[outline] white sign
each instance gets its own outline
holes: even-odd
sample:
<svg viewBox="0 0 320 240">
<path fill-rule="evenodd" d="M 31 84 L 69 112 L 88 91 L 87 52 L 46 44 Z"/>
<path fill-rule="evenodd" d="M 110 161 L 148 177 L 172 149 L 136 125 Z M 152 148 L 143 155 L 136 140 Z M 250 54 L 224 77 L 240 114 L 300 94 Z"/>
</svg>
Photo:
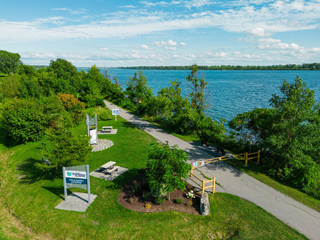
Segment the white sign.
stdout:
<svg viewBox="0 0 320 240">
<path fill-rule="evenodd" d="M 112 109 L 112 115 L 119 115 L 119 109 Z"/>
<path fill-rule="evenodd" d="M 67 169 L 66 173 L 66 177 L 69 178 L 73 178 L 86 179 L 86 172 L 84 171 L 68 171 Z"/>
</svg>

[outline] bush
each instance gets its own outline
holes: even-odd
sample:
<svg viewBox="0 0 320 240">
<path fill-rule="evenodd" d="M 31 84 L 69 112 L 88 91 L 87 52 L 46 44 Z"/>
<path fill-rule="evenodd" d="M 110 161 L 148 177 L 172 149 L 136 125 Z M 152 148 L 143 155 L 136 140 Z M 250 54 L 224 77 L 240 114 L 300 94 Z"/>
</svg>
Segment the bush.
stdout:
<svg viewBox="0 0 320 240">
<path fill-rule="evenodd" d="M 143 200 L 148 201 L 150 200 L 151 196 L 151 194 L 149 193 L 145 193 L 147 192 L 143 193 L 142 198 Z"/>
<path fill-rule="evenodd" d="M 60 169 L 63 167 L 73 166 L 78 165 L 82 165 L 86 164 L 89 157 L 89 154 L 93 148 L 89 145 L 89 141 L 88 137 L 77 137 L 71 129 L 66 129 L 63 124 L 59 123 L 55 128 L 51 128 L 46 131 L 46 133 L 50 142 L 50 145 L 46 151 L 49 160 L 51 164 L 48 166 L 44 164 L 37 163 L 36 166 L 41 169 Z"/>
<path fill-rule="evenodd" d="M 132 194 L 136 194 L 140 192 L 141 190 L 141 189 L 140 185 L 136 184 L 135 184 L 131 186 L 131 190 Z"/>
<path fill-rule="evenodd" d="M 45 128 L 47 127 L 46 117 L 43 113 L 43 109 L 41 105 L 37 102 L 32 100 L 23 100 L 15 98 L 12 102 L 5 104 L 2 111 L 2 120 L 4 127 L 8 130 L 9 136 L 17 140 L 22 140 L 23 142 L 34 141 L 39 141 L 43 137 Z"/>
<path fill-rule="evenodd" d="M 178 199 L 175 199 L 175 203 L 180 204 L 184 203 L 182 202 L 184 201 L 180 198 L 176 198 Z"/>
<path fill-rule="evenodd" d="M 81 122 L 83 115 L 83 111 L 85 107 L 84 103 L 81 102 L 71 94 L 58 94 L 58 97 L 64 107 L 66 111 L 70 113 L 72 118 L 73 123 L 78 124 Z"/>
<path fill-rule="evenodd" d="M 165 198 L 163 197 L 159 197 L 155 198 L 155 204 L 160 205 L 161 205 L 165 202 Z"/>
<path fill-rule="evenodd" d="M 147 203 L 145 206 L 146 210 L 147 209 L 151 208 L 151 204 Z"/>
</svg>

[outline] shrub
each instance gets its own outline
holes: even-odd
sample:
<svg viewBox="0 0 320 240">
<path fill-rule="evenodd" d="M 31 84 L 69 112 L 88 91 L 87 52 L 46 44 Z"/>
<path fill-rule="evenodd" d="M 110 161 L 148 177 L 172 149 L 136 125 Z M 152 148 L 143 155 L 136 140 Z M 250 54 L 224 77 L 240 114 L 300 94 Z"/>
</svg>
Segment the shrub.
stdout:
<svg viewBox="0 0 320 240">
<path fill-rule="evenodd" d="M 141 186 L 137 184 L 135 184 L 131 186 L 131 192 L 132 194 L 136 194 L 140 192 L 141 190 Z"/>
<path fill-rule="evenodd" d="M 147 203 L 146 205 L 145 203 L 145 207 L 146 209 L 150 209 L 151 208 L 151 204 Z"/>
<path fill-rule="evenodd" d="M 72 118 L 73 123 L 78 124 L 79 124 L 83 116 L 83 111 L 85 107 L 84 103 L 79 101 L 79 100 L 72 95 L 70 94 L 58 94 L 58 97 L 62 104 L 66 110 L 66 111 L 70 113 Z"/>
<path fill-rule="evenodd" d="M 129 197 L 129 201 L 132 205 L 134 203 L 135 199 L 131 197 L 130 199 Z"/>
<path fill-rule="evenodd" d="M 150 200 L 151 196 L 151 194 L 149 193 L 145 193 L 147 192 L 143 193 L 142 198 L 143 200 L 148 201 Z"/>
<path fill-rule="evenodd" d="M 164 203 L 165 202 L 165 198 L 163 197 L 159 197 L 155 198 L 155 204 L 160 205 Z"/>
<path fill-rule="evenodd" d="M 180 198 L 176 198 L 178 199 L 175 199 L 175 203 L 180 204 L 184 203 L 182 202 L 184 201 Z"/>
<path fill-rule="evenodd" d="M 192 207 L 193 203 L 192 200 L 190 200 L 185 204 L 189 207 Z"/>
<path fill-rule="evenodd" d="M 17 140 L 22 140 L 23 142 L 34 141 L 39 141 L 43 137 L 45 129 L 47 125 L 46 118 L 43 112 L 42 106 L 38 103 L 32 100 L 28 100 L 18 99 L 15 98 L 12 102 L 5 104 L 2 111 L 2 120 L 4 127 L 8 130 L 9 136 Z"/>
</svg>

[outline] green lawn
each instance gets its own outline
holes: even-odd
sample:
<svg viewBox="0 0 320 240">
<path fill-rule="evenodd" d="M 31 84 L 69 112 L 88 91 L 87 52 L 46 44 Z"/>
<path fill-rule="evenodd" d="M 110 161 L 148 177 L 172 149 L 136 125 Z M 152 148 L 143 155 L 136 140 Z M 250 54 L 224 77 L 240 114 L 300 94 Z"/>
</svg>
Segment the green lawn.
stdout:
<svg viewBox="0 0 320 240">
<path fill-rule="evenodd" d="M 51 239 L 175 239 L 306 239 L 305 237 L 256 205 L 238 197 L 227 194 L 219 193 L 210 196 L 210 216 L 196 216 L 172 211 L 157 213 L 140 213 L 129 210 L 121 206 L 117 200 L 121 186 L 135 176 L 140 168 L 145 167 L 150 143 L 154 138 L 118 117 L 118 121 L 111 120 L 104 122 L 98 122 L 100 129 L 104 125 L 111 125 L 119 132 L 115 135 L 99 135 L 99 138 L 105 138 L 113 141 L 115 145 L 105 151 L 91 153 L 89 161 L 90 172 L 109 161 L 115 161 L 120 166 L 128 168 L 128 171 L 111 182 L 91 177 L 91 192 L 98 196 L 85 213 L 57 210 L 53 208 L 63 200 L 63 184 L 62 179 L 51 179 L 33 167 L 34 162 L 41 160 L 41 142 L 29 143 L 16 146 L 7 151 L 13 154 L 9 156 L 4 154 L 3 137 L 0 147 L 1 154 L 0 183 L 0 202 L 22 223 L 24 228 L 29 227 L 34 234 Z M 86 135 L 86 129 L 84 121 L 77 129 L 78 135 Z M 5 237 L 3 227 L 0 221 L 0 239 Z M 71 191 L 84 191 L 80 189 L 70 189 Z"/>
</svg>

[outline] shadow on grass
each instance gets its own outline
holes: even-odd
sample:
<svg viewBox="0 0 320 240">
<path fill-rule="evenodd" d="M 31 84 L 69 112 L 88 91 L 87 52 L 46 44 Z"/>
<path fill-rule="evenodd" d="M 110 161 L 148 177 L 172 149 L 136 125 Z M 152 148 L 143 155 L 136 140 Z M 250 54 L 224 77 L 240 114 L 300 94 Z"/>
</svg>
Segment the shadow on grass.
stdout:
<svg viewBox="0 0 320 240">
<path fill-rule="evenodd" d="M 129 122 L 124 122 L 122 123 L 123 127 L 128 128 L 137 129 L 138 127 L 133 124 Z"/>
<path fill-rule="evenodd" d="M 47 187 L 43 186 L 41 187 L 51 192 L 57 196 L 64 200 L 65 199 L 64 196 L 64 187 Z M 67 195 L 70 195 L 72 193 L 68 188 L 67 191 Z"/>
<path fill-rule="evenodd" d="M 60 171 L 56 171 L 55 169 L 46 171 L 42 170 L 35 166 L 35 163 L 42 163 L 42 161 L 37 159 L 32 158 L 28 158 L 24 163 L 17 166 L 17 171 L 21 172 L 22 176 L 20 176 L 20 183 L 25 184 L 31 184 L 41 180 L 53 180 L 56 178 L 60 178 L 62 177 Z"/>
<path fill-rule="evenodd" d="M 119 176 L 117 177 L 112 181 L 115 184 L 106 187 L 107 189 L 111 189 L 113 190 L 117 189 L 121 189 L 124 184 L 125 184 L 137 176 L 139 172 L 139 169 L 135 168 L 134 169 L 130 169 Z"/>
<path fill-rule="evenodd" d="M 6 147 L 8 148 L 13 147 L 19 145 L 23 143 L 21 140 L 16 140 L 9 136 L 9 134 L 7 130 L 2 126 L 0 126 L 0 144 L 2 144 Z"/>
</svg>

